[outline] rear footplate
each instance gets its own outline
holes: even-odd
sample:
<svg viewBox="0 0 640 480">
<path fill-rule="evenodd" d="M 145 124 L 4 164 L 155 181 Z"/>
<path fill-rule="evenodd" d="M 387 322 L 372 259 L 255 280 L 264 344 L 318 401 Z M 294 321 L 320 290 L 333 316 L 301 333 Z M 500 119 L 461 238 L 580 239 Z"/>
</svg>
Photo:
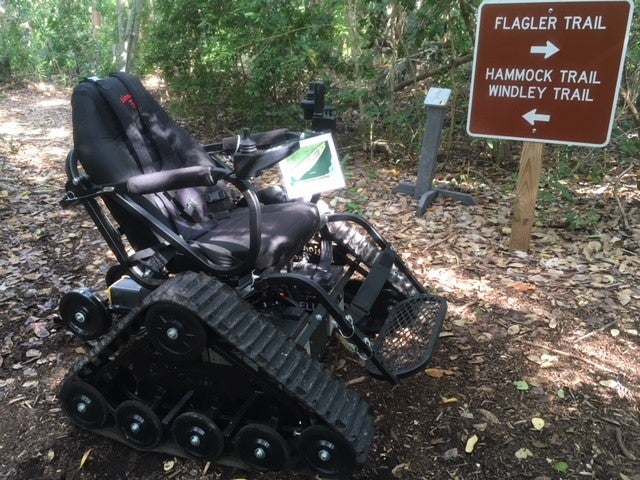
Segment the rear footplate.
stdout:
<svg viewBox="0 0 640 480">
<path fill-rule="evenodd" d="M 399 379 L 406 377 L 424 368 L 429 362 L 434 351 L 447 309 L 447 304 L 444 298 L 427 294 L 420 294 L 408 298 L 395 305 L 389 314 L 373 346 L 373 355 L 380 361 Z M 369 359 L 367 363 L 367 369 L 372 376 L 382 379 L 383 375 Z"/>
</svg>

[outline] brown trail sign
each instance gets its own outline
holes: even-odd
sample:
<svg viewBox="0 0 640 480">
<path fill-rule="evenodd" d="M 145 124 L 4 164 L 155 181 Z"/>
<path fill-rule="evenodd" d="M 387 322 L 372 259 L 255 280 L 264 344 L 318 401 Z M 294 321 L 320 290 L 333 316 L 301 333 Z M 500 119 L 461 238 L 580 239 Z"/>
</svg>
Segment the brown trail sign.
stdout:
<svg viewBox="0 0 640 480">
<path fill-rule="evenodd" d="M 632 5 L 631 0 L 510 2 L 489 0 L 480 5 L 468 122 L 469 135 L 591 146 L 605 146 L 609 139 L 630 24 Z"/>
<path fill-rule="evenodd" d="M 600 147 L 609 142 L 633 9 L 632 0 L 567 0 L 563 1 L 529 0 L 484 0 L 479 9 L 467 129 L 470 135 L 537 142 L 556 143 Z M 539 178 L 528 178 L 524 186 L 520 178 L 511 245 L 511 249 L 528 250 Z M 527 154 L 522 154 L 520 171 L 540 171 L 523 163 L 541 161 L 542 149 L 527 149 Z M 531 151 L 539 152 L 540 159 L 536 160 Z"/>
</svg>

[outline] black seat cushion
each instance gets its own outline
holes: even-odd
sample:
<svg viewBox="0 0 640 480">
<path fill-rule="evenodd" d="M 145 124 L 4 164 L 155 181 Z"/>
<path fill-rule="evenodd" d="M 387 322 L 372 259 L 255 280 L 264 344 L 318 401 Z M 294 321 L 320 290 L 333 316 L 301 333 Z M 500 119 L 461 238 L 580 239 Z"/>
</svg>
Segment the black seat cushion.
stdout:
<svg viewBox="0 0 640 480">
<path fill-rule="evenodd" d="M 273 266 L 280 266 L 299 250 L 319 229 L 322 221 L 316 205 L 308 203 L 282 203 L 263 206 L 261 212 L 261 248 L 254 266 L 259 270 Z M 230 212 L 229 218 L 222 219 L 215 228 L 196 239 L 195 244 L 200 247 L 201 251 L 215 261 L 220 259 L 220 255 L 226 256 L 230 255 L 239 259 L 245 258 L 249 251 L 249 208 L 238 208 Z"/>
</svg>

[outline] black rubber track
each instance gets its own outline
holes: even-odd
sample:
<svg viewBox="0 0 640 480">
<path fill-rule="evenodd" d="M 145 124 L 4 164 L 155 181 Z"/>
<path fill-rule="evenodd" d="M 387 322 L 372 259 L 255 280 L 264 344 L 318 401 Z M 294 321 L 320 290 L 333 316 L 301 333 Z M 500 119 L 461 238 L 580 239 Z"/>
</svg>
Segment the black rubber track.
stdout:
<svg viewBox="0 0 640 480">
<path fill-rule="evenodd" d="M 376 257 L 380 250 L 376 243 L 368 236 L 363 234 L 349 222 L 343 221 L 336 221 L 326 224 L 333 239 L 336 243 L 349 251 L 361 262 L 370 267 L 372 266 Z M 407 296 L 417 295 L 418 291 L 411 282 L 394 264 L 391 271 L 388 281 L 393 286 L 401 293 Z"/>
<path fill-rule="evenodd" d="M 112 329 L 96 346 L 92 352 L 78 361 L 63 382 L 63 386 L 70 382 L 88 379 L 116 355 L 120 346 L 124 345 L 132 335 L 143 331 L 145 312 L 154 304 L 161 302 L 174 304 L 189 311 L 201 321 L 204 327 L 230 344 L 248 360 L 259 367 L 258 374 L 270 381 L 317 419 L 318 424 L 325 425 L 339 433 L 355 451 L 357 464 L 364 463 L 373 438 L 374 430 L 374 418 L 370 407 L 365 400 L 332 375 L 322 364 L 309 356 L 305 350 L 286 337 L 281 331 L 239 298 L 234 290 L 213 278 L 201 273 L 190 272 L 168 280 L 147 297 L 139 308 L 133 311 Z M 153 448 L 160 452 L 167 452 L 161 448 Z"/>
</svg>

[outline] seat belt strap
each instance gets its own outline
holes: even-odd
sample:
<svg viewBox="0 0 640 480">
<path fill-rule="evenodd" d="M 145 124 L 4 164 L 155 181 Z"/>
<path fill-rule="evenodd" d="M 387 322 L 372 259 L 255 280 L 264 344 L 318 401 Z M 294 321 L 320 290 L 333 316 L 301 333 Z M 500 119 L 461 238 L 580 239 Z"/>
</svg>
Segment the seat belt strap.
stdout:
<svg viewBox="0 0 640 480">
<path fill-rule="evenodd" d="M 153 171 L 152 166 L 152 159 L 146 147 L 142 135 L 131 114 L 125 110 L 124 103 L 128 100 L 124 96 L 122 97 L 109 86 L 106 81 L 91 77 L 86 79 L 96 85 L 98 91 L 110 106 L 133 150 L 134 158 L 141 173 L 149 173 Z"/>
</svg>

